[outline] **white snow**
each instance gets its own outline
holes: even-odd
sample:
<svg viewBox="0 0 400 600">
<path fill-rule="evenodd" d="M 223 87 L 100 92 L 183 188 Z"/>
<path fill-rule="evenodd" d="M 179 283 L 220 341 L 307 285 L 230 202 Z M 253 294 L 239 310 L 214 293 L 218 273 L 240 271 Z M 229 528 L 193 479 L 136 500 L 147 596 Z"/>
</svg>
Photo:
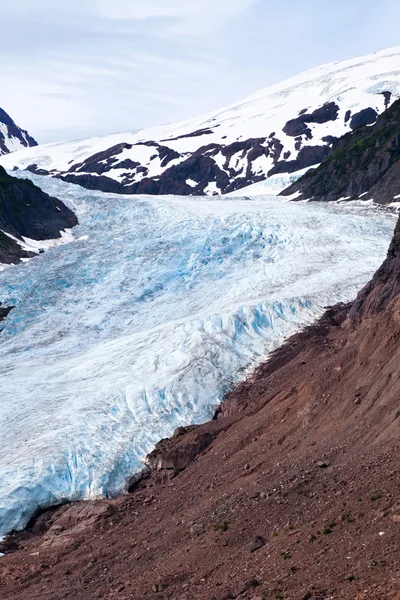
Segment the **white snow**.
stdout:
<svg viewBox="0 0 400 600">
<path fill-rule="evenodd" d="M 74 237 L 72 230 L 66 229 L 65 231 L 61 231 L 61 236 L 60 238 L 45 240 L 35 240 L 22 236 L 22 240 L 3 230 L 0 231 L 8 237 L 16 242 L 23 250 L 39 254 L 40 250 L 44 250 L 57 247 L 74 241 Z M 15 263 L 7 264 L 0 263 L 0 272 L 15 266 Z M 31 258 L 21 258 L 22 263 L 31 261 Z"/>
<path fill-rule="evenodd" d="M 81 225 L 74 229 L 75 243 L 58 247 L 19 267 L 0 272 L 0 302 L 16 306 L 5 321 L 0 344 L 0 535 L 25 525 L 35 509 L 70 499 L 92 498 L 121 492 L 127 477 L 139 469 L 143 459 L 160 438 L 170 435 L 177 426 L 206 421 L 227 390 L 300 326 L 313 321 L 327 305 L 353 298 L 384 258 L 394 225 L 394 215 L 366 206 L 280 203 L 276 198 L 241 199 L 217 197 L 201 198 L 115 196 L 90 192 L 51 178 L 33 178 L 44 190 L 69 204 L 77 213 Z"/>
<path fill-rule="evenodd" d="M 8 237 L 18 243 L 23 250 L 38 253 L 42 249 L 47 249 L 57 247 L 65 244 L 70 243 L 74 240 L 74 236 L 71 230 L 67 229 L 60 232 L 61 236 L 60 238 L 51 239 L 43 240 L 36 240 L 26 237 L 22 236 L 22 240 L 5 231 L 1 230 L 0 231 Z"/>
<path fill-rule="evenodd" d="M 9 134 L 9 130 L 6 124 L 0 122 L 0 137 L 2 137 L 1 134 L 4 136 L 4 143 L 9 152 L 13 152 L 18 151 L 25 148 L 21 140 Z M 25 133 L 21 131 L 22 138 L 27 142 Z M 0 149 L 0 155 L 3 153 Z"/>
<path fill-rule="evenodd" d="M 265 180 L 245 187 L 225 195 L 231 197 L 256 196 L 271 195 L 277 195 L 296 181 L 310 169 L 306 168 L 290 174 L 287 173 L 274 175 Z M 298 197 L 301 193 L 297 193 L 293 196 Z M 311 168 L 316 168 L 320 165 L 315 165 Z"/>
<path fill-rule="evenodd" d="M 189 184 L 189 186 L 194 188 L 198 186 L 198 182 L 195 181 L 191 179 L 187 179 L 186 182 L 188 186 Z"/>
<path fill-rule="evenodd" d="M 359 58 L 325 65 L 266 88 L 242 101 L 194 119 L 130 133 L 123 133 L 71 142 L 64 142 L 22 150 L 0 158 L 0 163 L 11 170 L 14 166 L 25 168 L 32 163 L 54 174 L 67 171 L 96 153 L 122 143 L 132 144 L 132 148 L 126 148 L 117 156 L 118 160 L 132 159 L 149 169 L 148 174 L 136 173 L 135 169 L 120 169 L 116 163 L 115 168 L 103 174 L 119 181 L 127 171 L 133 176 L 129 183 L 140 181 L 144 176 L 157 177 L 173 165 L 177 165 L 202 146 L 212 144 L 227 145 L 237 141 L 263 137 L 269 138 L 273 132 L 283 145 L 282 153 L 291 151 L 289 160 L 296 158 L 295 138 L 285 135 L 282 130 L 288 120 L 296 118 L 303 109 L 312 111 L 328 102 L 336 102 L 340 107 L 338 119 L 322 124 L 309 124 L 313 137 L 309 140 L 303 140 L 303 145 L 321 145 L 323 137 L 328 135 L 340 137 L 350 129 L 350 121 L 345 122 L 346 111 L 351 110 L 353 114 L 364 108 L 373 107 L 380 113 L 385 109 L 384 91 L 392 92 L 391 103 L 400 96 L 400 46 Z M 166 146 L 182 155 L 162 167 L 156 148 L 139 144 L 151 140 Z M 272 157 L 262 156 L 255 161 L 255 170 L 265 176 L 274 165 Z M 238 151 L 230 160 L 229 166 L 237 170 L 248 165 L 247 156 Z M 225 158 L 220 152 L 213 158 L 220 168 L 224 170 Z M 180 136 L 187 136 L 203 129 L 212 130 L 211 134 L 173 139 Z"/>
<path fill-rule="evenodd" d="M 220 191 L 218 187 L 216 182 L 212 182 L 204 189 L 205 194 L 210 195 L 212 195 L 220 193 Z"/>
<path fill-rule="evenodd" d="M 400 209 L 400 202 L 393 202 L 389 204 L 388 203 L 387 207 L 393 209 L 398 212 Z"/>
</svg>

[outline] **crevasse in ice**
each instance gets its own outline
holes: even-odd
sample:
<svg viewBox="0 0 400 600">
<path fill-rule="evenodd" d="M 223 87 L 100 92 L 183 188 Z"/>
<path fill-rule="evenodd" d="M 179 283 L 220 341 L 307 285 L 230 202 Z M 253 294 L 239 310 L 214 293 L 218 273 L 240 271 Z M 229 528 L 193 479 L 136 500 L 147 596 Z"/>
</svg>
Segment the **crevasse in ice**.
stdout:
<svg viewBox="0 0 400 600">
<path fill-rule="evenodd" d="M 42 187 L 75 208 L 80 220 L 73 243 L 50 250 L 26 264 L 0 272 L 0 301 L 17 306 L 6 321 L 0 340 L 0 535 L 25 525 L 36 509 L 67 500 L 115 494 L 123 490 L 126 478 L 139 469 L 144 458 L 158 440 L 171 434 L 177 426 L 206 421 L 227 390 L 293 331 L 317 317 L 327 305 L 351 299 L 382 261 L 394 226 L 394 217 L 370 208 L 284 203 L 273 197 L 252 200 L 225 198 L 124 197 L 91 192 L 52 179 L 36 178 Z"/>
</svg>

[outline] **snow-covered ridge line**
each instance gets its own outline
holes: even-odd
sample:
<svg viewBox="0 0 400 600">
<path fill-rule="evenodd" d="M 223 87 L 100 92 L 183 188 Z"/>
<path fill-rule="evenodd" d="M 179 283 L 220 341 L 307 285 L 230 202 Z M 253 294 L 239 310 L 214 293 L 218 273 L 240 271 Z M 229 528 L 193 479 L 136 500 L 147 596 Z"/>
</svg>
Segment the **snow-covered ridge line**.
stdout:
<svg viewBox="0 0 400 600">
<path fill-rule="evenodd" d="M 34 172 L 61 177 L 68 181 L 78 183 L 85 187 L 115 193 L 192 195 L 230 193 L 275 175 L 295 172 L 320 163 L 329 154 L 333 141 L 347 132 L 364 124 L 370 124 L 400 96 L 400 46 L 364 57 L 322 66 L 269 87 L 237 103 L 194 119 L 133 132 L 49 145 L 15 153 L 0 160 L 8 168 L 28 168 Z"/>
</svg>

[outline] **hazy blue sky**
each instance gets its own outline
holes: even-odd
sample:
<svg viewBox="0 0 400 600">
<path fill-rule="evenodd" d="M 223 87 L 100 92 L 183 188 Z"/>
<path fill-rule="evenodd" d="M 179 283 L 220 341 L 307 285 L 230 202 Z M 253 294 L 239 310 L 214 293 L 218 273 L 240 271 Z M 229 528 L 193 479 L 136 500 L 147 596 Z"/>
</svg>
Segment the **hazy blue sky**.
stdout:
<svg viewBox="0 0 400 600">
<path fill-rule="evenodd" d="M 400 1 L 393 0 L 337 0 L 330 2 L 323 0 L 34 0 L 1 0 L 1 17 L 0 106 L 42 142 L 136 129 L 150 125 L 187 118 L 240 99 L 246 95 L 291 75 L 324 63 L 354 57 L 399 44 Z"/>
</svg>

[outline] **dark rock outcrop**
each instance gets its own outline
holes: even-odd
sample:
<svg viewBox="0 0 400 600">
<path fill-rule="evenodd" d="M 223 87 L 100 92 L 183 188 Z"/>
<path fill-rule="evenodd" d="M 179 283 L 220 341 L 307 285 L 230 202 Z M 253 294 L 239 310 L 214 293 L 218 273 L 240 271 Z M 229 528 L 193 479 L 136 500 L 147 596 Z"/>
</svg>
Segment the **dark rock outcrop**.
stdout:
<svg viewBox="0 0 400 600">
<path fill-rule="evenodd" d="M 364 109 L 359 112 L 354 114 L 351 119 L 350 124 L 350 128 L 353 130 L 375 123 L 378 117 L 378 113 L 373 109 L 369 107 L 369 108 Z"/>
<path fill-rule="evenodd" d="M 49 196 L 28 180 L 22 180 L 9 176 L 4 169 L 0 166 L 0 263 L 7 264 L 18 262 L 22 258 L 31 257 L 32 253 L 23 250 L 18 243 L 5 234 L 10 234 L 20 240 L 24 237 L 36 240 L 56 239 L 60 237 L 61 231 L 76 226 L 78 222 L 75 214 L 59 200 Z"/>
<path fill-rule="evenodd" d="M 277 162 L 275 166 L 268 172 L 268 177 L 280 173 L 292 173 L 297 171 L 320 163 L 330 155 L 331 151 L 329 144 L 325 146 L 306 146 L 301 149 L 296 159 L 292 160 L 282 161 Z"/>
<path fill-rule="evenodd" d="M 311 113 L 301 111 L 301 113 L 298 117 L 287 122 L 282 131 L 287 134 L 286 135 L 294 137 L 305 135 L 307 139 L 312 139 L 312 134 L 307 124 L 312 123 L 322 124 L 331 121 L 335 121 L 338 117 L 339 107 L 335 102 L 330 102 L 315 110 Z"/>
<path fill-rule="evenodd" d="M 1 330 L 1 325 L 2 321 L 4 321 L 13 308 L 14 307 L 4 306 L 0 303 L 0 332 Z"/>
<path fill-rule="evenodd" d="M 4 126 L 6 132 L 0 131 L 0 156 L 8 153 L 13 150 L 13 145 L 9 142 L 17 140 L 21 147 L 30 147 L 37 146 L 37 142 L 24 130 L 17 126 L 15 122 L 11 118 L 4 110 L 0 108 L 0 125 Z"/>
</svg>

